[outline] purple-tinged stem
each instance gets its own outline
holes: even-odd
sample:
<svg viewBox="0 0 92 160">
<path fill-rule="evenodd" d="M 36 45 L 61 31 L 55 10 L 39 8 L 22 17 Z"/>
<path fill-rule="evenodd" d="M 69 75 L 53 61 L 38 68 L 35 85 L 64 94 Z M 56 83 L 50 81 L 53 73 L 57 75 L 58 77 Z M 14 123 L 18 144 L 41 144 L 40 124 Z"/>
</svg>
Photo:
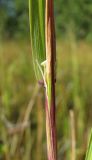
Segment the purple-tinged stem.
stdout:
<svg viewBox="0 0 92 160">
<path fill-rule="evenodd" d="M 46 97 L 46 129 L 47 140 L 47 144 L 48 160 L 57 160 L 57 150 L 56 133 L 56 126 L 55 109 L 55 79 L 56 81 L 55 72 L 55 68 L 56 54 L 56 50 L 55 33 L 54 16 L 54 7 L 53 0 L 46 0 L 46 13 L 45 17 L 46 21 L 45 25 L 46 31 L 45 29 L 46 45 L 46 61 L 47 59 L 46 68 L 46 80 L 47 84 Z"/>
</svg>

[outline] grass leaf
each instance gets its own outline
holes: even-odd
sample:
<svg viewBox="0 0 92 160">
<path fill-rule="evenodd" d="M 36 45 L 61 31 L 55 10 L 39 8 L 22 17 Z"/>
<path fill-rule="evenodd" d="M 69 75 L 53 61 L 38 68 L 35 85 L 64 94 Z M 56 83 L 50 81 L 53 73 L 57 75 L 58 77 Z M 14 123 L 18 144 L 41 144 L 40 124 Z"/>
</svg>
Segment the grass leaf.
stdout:
<svg viewBox="0 0 92 160">
<path fill-rule="evenodd" d="M 33 60 L 35 71 L 37 78 L 40 78 L 40 73 L 39 68 L 36 62 L 38 62 L 40 66 L 41 62 L 43 62 L 45 59 L 45 0 L 29 0 L 29 13 L 30 29 L 31 42 L 32 52 Z"/>
<path fill-rule="evenodd" d="M 90 141 L 89 139 L 88 150 L 87 151 L 85 160 L 92 160 L 92 131 L 91 129 Z"/>
</svg>

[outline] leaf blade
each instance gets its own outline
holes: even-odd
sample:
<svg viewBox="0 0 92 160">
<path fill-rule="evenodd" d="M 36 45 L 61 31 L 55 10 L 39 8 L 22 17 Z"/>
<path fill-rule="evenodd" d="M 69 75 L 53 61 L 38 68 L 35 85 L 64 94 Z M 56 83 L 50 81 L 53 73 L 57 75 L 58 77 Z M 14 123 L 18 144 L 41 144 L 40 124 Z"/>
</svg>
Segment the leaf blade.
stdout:
<svg viewBox="0 0 92 160">
<path fill-rule="evenodd" d="M 91 129 L 91 133 L 89 141 L 88 147 L 85 160 L 92 160 L 92 131 Z"/>
<path fill-rule="evenodd" d="M 31 40 L 32 54 L 33 62 L 36 75 L 37 75 L 37 79 L 41 78 L 40 77 L 40 73 L 39 68 L 37 65 L 36 61 L 38 61 L 39 65 L 45 60 L 45 0 L 29 0 L 29 14 L 30 30 L 30 36 Z"/>
</svg>

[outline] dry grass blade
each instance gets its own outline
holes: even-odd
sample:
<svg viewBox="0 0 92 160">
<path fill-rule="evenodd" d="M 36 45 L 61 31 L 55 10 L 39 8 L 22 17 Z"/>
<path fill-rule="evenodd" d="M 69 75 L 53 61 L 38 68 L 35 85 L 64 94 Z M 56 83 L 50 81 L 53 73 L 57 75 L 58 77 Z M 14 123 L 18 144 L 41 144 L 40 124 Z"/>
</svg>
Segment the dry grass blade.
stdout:
<svg viewBox="0 0 92 160">
<path fill-rule="evenodd" d="M 76 160 L 76 140 L 75 127 L 75 115 L 73 110 L 70 110 L 70 121 L 71 129 L 70 127 L 71 131 L 71 160 Z"/>
<path fill-rule="evenodd" d="M 35 102 L 35 100 L 38 94 L 40 87 L 37 85 L 39 84 L 37 84 L 34 89 L 33 96 L 32 96 L 30 101 L 25 112 L 24 119 L 23 117 L 23 122 L 22 123 L 24 124 L 28 122 L 30 117 L 31 112 Z M 24 129 L 23 127 L 21 131 L 20 129 L 20 135 L 16 135 L 16 132 L 15 135 L 13 137 L 12 143 L 13 142 L 11 146 L 12 146 L 11 149 L 11 155 L 15 155 L 15 154 L 18 150 L 23 137 L 24 132 L 26 128 L 24 126 Z"/>
</svg>

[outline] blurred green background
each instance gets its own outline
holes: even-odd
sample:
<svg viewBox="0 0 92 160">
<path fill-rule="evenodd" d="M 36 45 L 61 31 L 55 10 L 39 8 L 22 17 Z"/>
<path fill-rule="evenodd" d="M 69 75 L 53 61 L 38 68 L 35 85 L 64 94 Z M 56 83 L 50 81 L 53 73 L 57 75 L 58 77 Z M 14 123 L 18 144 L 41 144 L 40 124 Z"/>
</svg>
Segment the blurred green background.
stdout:
<svg viewBox="0 0 92 160">
<path fill-rule="evenodd" d="M 0 0 L 0 160 L 43 160 L 47 159 L 46 154 L 46 146 L 45 123 L 44 95 L 44 91 L 42 87 L 37 84 L 34 73 L 32 61 L 30 41 L 28 9 L 28 1 L 22 0 Z M 76 131 L 75 132 L 76 154 L 77 160 L 84 160 L 87 145 L 88 137 L 92 123 L 92 54 L 92 0 L 59 0 L 55 2 L 55 20 L 56 26 L 57 48 L 57 72 L 56 95 L 56 104 L 57 130 L 58 152 L 58 160 L 71 160 L 71 142 L 73 141 L 72 136 L 72 130 Z M 71 125 L 74 120 L 75 122 L 73 126 Z M 73 118 L 71 115 L 71 110 L 73 114 Z"/>
</svg>

